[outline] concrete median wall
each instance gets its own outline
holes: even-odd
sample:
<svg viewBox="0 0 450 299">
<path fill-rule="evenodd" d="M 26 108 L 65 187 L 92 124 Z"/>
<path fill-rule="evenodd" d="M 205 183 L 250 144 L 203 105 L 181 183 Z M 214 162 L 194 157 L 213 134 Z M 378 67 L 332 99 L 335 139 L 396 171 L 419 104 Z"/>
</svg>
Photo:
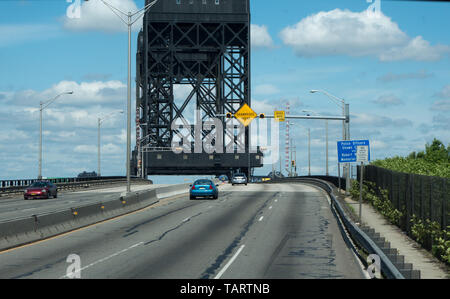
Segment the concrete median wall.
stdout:
<svg viewBox="0 0 450 299">
<path fill-rule="evenodd" d="M 190 183 L 185 183 L 187 184 L 182 184 L 178 185 L 170 186 L 163 187 L 156 189 L 156 192 L 157 198 L 162 198 L 179 195 L 185 193 L 187 193 L 189 190 Z"/>
<path fill-rule="evenodd" d="M 160 199 L 183 194 L 189 192 L 189 184 L 181 184 L 179 185 L 168 186 L 146 191 L 137 192 L 133 192 L 125 196 L 121 196 L 116 199 L 110 201 L 73 207 L 69 209 L 43 214 L 9 220 L 0 222 L 0 251 L 16 247 L 25 244 L 41 240 L 106 220 L 145 208 L 158 202 Z"/>
</svg>

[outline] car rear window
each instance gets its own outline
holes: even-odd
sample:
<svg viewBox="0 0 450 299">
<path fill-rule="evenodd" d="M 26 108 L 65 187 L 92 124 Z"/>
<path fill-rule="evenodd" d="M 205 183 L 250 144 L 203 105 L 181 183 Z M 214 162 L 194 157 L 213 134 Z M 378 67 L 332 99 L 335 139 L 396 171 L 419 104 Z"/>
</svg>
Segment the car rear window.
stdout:
<svg viewBox="0 0 450 299">
<path fill-rule="evenodd" d="M 211 181 L 207 180 L 199 180 L 195 182 L 194 185 L 211 185 Z"/>
<path fill-rule="evenodd" d="M 37 182 L 33 183 L 30 187 L 46 187 L 48 184 L 49 183 L 41 182 Z"/>
</svg>

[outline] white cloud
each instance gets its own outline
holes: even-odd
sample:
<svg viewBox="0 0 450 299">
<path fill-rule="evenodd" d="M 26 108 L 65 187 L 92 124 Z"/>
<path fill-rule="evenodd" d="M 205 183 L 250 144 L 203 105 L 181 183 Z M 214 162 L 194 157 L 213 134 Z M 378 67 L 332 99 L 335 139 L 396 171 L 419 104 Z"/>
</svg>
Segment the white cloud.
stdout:
<svg viewBox="0 0 450 299">
<path fill-rule="evenodd" d="M 380 116 L 375 114 L 359 113 L 351 116 L 351 124 L 356 125 L 374 127 L 404 127 L 413 125 L 412 121 L 404 118 L 399 118 L 395 119 L 384 116 Z"/>
<path fill-rule="evenodd" d="M 123 152 L 124 150 L 117 145 L 112 143 L 108 143 L 101 146 L 101 153 L 102 155 L 107 154 L 119 154 Z M 97 145 L 79 145 L 74 148 L 74 152 L 80 154 L 93 154 L 91 155 L 97 154 L 98 150 L 98 149 Z"/>
<path fill-rule="evenodd" d="M 371 140 L 370 142 L 370 146 L 372 150 L 379 150 L 388 148 L 388 145 L 384 142 L 380 140 Z"/>
<path fill-rule="evenodd" d="M 424 61 L 432 61 L 440 59 L 443 54 L 450 51 L 449 47 L 440 45 L 432 46 L 420 36 L 412 38 L 402 31 L 396 23 L 382 13 L 371 13 L 367 11 L 355 12 L 347 10 L 335 9 L 331 11 L 314 14 L 303 19 L 298 23 L 282 30 L 280 36 L 285 44 L 292 47 L 297 55 L 307 57 L 331 55 L 366 56 L 375 56 L 381 61 L 413 60 Z"/>
<path fill-rule="evenodd" d="M 279 93 L 280 91 L 277 87 L 271 84 L 261 84 L 263 85 L 258 85 L 254 87 L 253 93 L 257 95 L 271 95 Z"/>
<path fill-rule="evenodd" d="M 106 142 L 115 142 L 121 144 L 126 144 L 127 140 L 126 142 L 127 136 L 125 128 L 120 131 L 120 133 L 112 135 L 104 135 L 104 138 L 102 135 L 102 140 L 104 140 Z"/>
<path fill-rule="evenodd" d="M 173 88 L 174 98 L 175 101 L 180 101 L 180 103 L 183 103 L 187 98 L 189 96 L 193 89 L 192 85 L 184 84 L 174 84 Z"/>
<path fill-rule="evenodd" d="M 443 100 L 437 101 L 432 105 L 431 110 L 440 111 L 450 111 L 450 99 L 448 100 Z"/>
<path fill-rule="evenodd" d="M 80 18 L 69 18 L 66 14 L 63 18 L 63 24 L 64 28 L 74 31 L 92 31 L 115 32 L 127 32 L 127 26 L 101 1 L 84 1 L 81 5 Z M 130 11 L 134 13 L 138 10 L 137 6 L 133 0 L 107 0 L 109 4 L 126 13 Z M 142 27 L 142 19 L 133 24 L 133 30 L 136 31 Z M 126 16 L 121 15 L 125 19 L 126 21 Z"/>
<path fill-rule="evenodd" d="M 102 146 L 102 154 L 119 154 L 125 151 L 123 147 L 121 148 L 117 145 L 112 143 L 108 143 L 108 144 Z"/>
<path fill-rule="evenodd" d="M 429 42 L 423 39 L 422 36 L 418 36 L 411 40 L 405 45 L 400 46 L 389 49 L 383 53 L 378 56 L 381 61 L 395 61 L 404 60 L 427 61 L 435 61 L 439 60 L 442 56 L 450 51 L 450 47 L 442 45 L 431 46 Z"/>
<path fill-rule="evenodd" d="M 12 130 L 1 130 L 0 133 L 0 139 L 2 142 L 18 141 L 20 142 L 25 140 L 29 138 L 29 135 L 25 132 L 21 130 L 14 129 Z"/>
<path fill-rule="evenodd" d="M 75 147 L 74 150 L 75 153 L 86 154 L 93 154 L 97 153 L 97 146 L 93 145 L 79 145 Z"/>
<path fill-rule="evenodd" d="M 437 94 L 438 97 L 445 98 L 450 98 L 450 84 L 445 86 L 444 86 L 441 91 Z"/>
<path fill-rule="evenodd" d="M 398 74 L 388 73 L 378 78 L 376 79 L 381 82 L 385 83 L 404 80 L 419 79 L 425 79 L 433 77 L 435 75 L 432 73 L 430 73 L 425 70 L 421 70 L 417 72 L 403 73 Z"/>
<path fill-rule="evenodd" d="M 251 105 L 252 109 L 256 112 L 258 113 L 262 113 L 273 114 L 273 111 L 275 111 L 275 106 L 271 103 L 268 101 L 260 101 L 252 100 Z"/>
<path fill-rule="evenodd" d="M 268 31 L 268 30 L 267 26 L 263 25 L 261 25 L 251 24 L 251 43 L 252 47 L 257 48 L 272 48 L 274 47 L 274 43 Z"/>
<path fill-rule="evenodd" d="M 390 94 L 386 95 L 383 95 L 379 97 L 375 100 L 373 102 L 383 107 L 386 107 L 395 105 L 399 105 L 403 104 L 403 101 L 399 98 L 394 95 Z"/>
<path fill-rule="evenodd" d="M 66 92 L 73 91 L 74 93 L 70 95 L 63 95 L 57 99 L 58 105 L 67 106 L 83 106 L 97 104 L 106 104 L 117 103 L 126 100 L 126 84 L 113 80 L 104 82 L 100 81 L 88 82 L 62 81 L 43 91 L 29 90 L 14 92 L 3 93 L 5 102 L 14 105 L 35 106 L 24 108 L 31 112 L 36 111 L 40 101 L 47 101 L 54 98 L 55 96 Z"/>
</svg>

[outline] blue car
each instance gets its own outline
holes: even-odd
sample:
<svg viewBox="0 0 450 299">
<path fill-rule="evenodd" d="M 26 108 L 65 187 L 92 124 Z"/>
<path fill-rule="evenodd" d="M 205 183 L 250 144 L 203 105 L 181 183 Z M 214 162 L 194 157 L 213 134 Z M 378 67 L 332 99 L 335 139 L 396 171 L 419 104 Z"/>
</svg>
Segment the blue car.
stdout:
<svg viewBox="0 0 450 299">
<path fill-rule="evenodd" d="M 212 197 L 213 199 L 217 199 L 218 197 L 218 185 L 214 184 L 215 183 L 210 180 L 206 179 L 202 179 L 194 182 L 194 184 L 190 185 L 190 198 L 191 200 L 196 198 L 197 197 Z"/>
</svg>

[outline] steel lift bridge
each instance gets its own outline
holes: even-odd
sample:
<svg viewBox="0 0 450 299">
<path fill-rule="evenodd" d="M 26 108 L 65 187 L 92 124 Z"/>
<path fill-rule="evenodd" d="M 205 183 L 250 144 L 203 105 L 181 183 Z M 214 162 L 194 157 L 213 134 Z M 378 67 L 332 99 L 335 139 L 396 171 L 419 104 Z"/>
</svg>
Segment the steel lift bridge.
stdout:
<svg viewBox="0 0 450 299">
<path fill-rule="evenodd" d="M 160 0 L 144 15 L 143 28 L 138 36 L 136 88 L 136 143 L 131 162 L 131 173 L 138 176 L 155 175 L 213 175 L 230 174 L 238 170 L 247 173 L 254 168 L 263 166 L 263 154 L 258 147 L 249 155 L 249 127 L 243 130 L 226 130 L 226 124 L 230 121 L 239 122 L 225 118 L 226 113 L 235 114 L 243 104 L 251 105 L 250 80 L 250 0 Z M 200 111 L 198 119 L 204 124 L 208 119 L 215 118 L 220 119 L 223 125 L 222 132 L 215 132 L 216 127 L 204 128 L 196 135 L 194 125 L 188 131 L 192 141 L 191 149 L 178 154 L 172 151 L 172 141 L 180 132 L 172 129 L 172 122 L 178 118 L 194 119 L 193 113 L 196 109 Z M 224 146 L 224 150 L 217 150 L 212 153 L 194 151 L 194 143 L 204 141 L 211 132 L 219 134 Z M 243 147 L 245 153 L 226 149 Z M 184 92 L 184 96 L 180 97 L 180 90 Z M 213 140 L 213 146 L 218 140 Z"/>
</svg>

